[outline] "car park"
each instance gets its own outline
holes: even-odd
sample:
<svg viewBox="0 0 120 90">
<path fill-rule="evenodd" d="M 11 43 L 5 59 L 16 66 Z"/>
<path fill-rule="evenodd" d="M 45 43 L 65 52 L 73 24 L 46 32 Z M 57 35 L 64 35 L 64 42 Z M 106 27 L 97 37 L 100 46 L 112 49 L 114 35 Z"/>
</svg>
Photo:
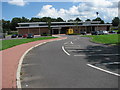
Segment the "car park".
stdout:
<svg viewBox="0 0 120 90">
<path fill-rule="evenodd" d="M 17 36 L 17 34 L 14 34 L 10 37 L 12 38 L 16 38 Z"/>
<path fill-rule="evenodd" d="M 86 35 L 86 32 L 85 31 L 81 31 L 80 34 L 85 35 Z"/>
<path fill-rule="evenodd" d="M 23 36 L 22 35 L 22 34 L 18 34 L 18 38 Z"/>
<path fill-rule="evenodd" d="M 103 31 L 103 34 L 108 34 L 108 31 Z"/>
<path fill-rule="evenodd" d="M 93 31 L 92 30 L 91 35 L 99 35 L 99 31 Z"/>
<path fill-rule="evenodd" d="M 103 35 L 105 33 L 103 31 L 99 31 L 98 35 Z"/>
<path fill-rule="evenodd" d="M 25 34 L 21 37 L 26 38 L 27 38 L 27 34 Z"/>
<path fill-rule="evenodd" d="M 34 38 L 34 35 L 33 34 L 29 34 L 28 33 L 27 38 Z"/>
<path fill-rule="evenodd" d="M 117 33 L 114 31 L 109 31 L 109 33 Z"/>
</svg>

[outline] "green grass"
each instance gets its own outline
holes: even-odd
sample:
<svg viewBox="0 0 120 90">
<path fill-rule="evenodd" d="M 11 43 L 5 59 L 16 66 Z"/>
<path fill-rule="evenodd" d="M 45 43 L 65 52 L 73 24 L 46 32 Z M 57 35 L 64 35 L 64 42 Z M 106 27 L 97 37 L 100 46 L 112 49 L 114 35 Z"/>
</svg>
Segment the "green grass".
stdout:
<svg viewBox="0 0 120 90">
<path fill-rule="evenodd" d="M 0 50 L 2 50 L 13 47 L 14 46 L 15 46 L 26 43 L 40 40 L 51 39 L 56 38 L 58 37 L 39 37 L 41 38 L 37 38 L 23 39 L 19 39 L 5 40 L 1 40 L 0 43 Z"/>
<path fill-rule="evenodd" d="M 112 34 L 108 35 L 86 35 L 82 37 L 91 37 L 92 38 L 91 41 L 93 42 L 105 44 L 120 44 L 120 39 L 119 41 L 120 34 Z"/>
</svg>

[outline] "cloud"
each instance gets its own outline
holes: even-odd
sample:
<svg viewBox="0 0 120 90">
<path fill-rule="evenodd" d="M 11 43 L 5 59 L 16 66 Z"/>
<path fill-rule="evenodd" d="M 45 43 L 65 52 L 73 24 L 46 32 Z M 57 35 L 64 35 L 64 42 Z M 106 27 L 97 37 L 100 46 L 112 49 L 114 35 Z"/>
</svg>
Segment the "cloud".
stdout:
<svg viewBox="0 0 120 90">
<path fill-rule="evenodd" d="M 103 19 L 106 22 L 111 22 L 114 17 L 118 16 L 118 6 L 117 8 L 118 2 L 117 4 L 113 4 L 116 2 L 105 1 L 107 0 L 101 0 L 98 2 L 96 2 L 98 0 L 95 0 L 95 2 L 85 2 L 79 3 L 80 4 L 75 6 L 74 4 L 71 8 L 70 6 L 69 9 L 62 9 L 64 8 L 57 9 L 51 5 L 45 5 L 41 8 L 40 12 L 35 16 L 40 17 L 52 17 L 54 18 L 61 17 L 66 20 L 73 19 L 75 19 L 77 17 L 82 18 L 80 19 L 85 20 L 89 18 L 90 19 L 95 19 L 97 17 L 96 12 L 99 12 L 99 17 Z"/>
<path fill-rule="evenodd" d="M 27 4 L 28 3 L 23 0 L 11 0 L 7 2 L 10 4 L 19 6 L 23 6 Z"/>
</svg>

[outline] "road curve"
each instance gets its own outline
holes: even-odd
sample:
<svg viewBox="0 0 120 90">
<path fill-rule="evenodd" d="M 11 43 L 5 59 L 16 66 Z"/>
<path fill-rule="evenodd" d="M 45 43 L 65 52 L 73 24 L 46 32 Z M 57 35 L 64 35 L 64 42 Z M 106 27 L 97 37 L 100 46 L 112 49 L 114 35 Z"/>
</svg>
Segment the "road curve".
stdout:
<svg viewBox="0 0 120 90">
<path fill-rule="evenodd" d="M 102 62 L 106 60 L 111 58 L 112 57 L 99 56 L 101 53 L 106 54 L 113 54 L 117 53 L 116 51 L 112 52 L 108 51 L 109 49 L 107 50 L 108 46 L 104 45 L 96 44 L 89 41 L 89 38 L 82 37 L 78 36 L 68 36 L 68 39 L 64 40 L 51 42 L 35 48 L 28 53 L 25 57 L 23 61 L 21 73 L 21 82 L 22 88 L 118 88 L 118 76 L 113 75 L 90 67 L 87 65 L 88 63 L 94 65 L 94 63 Z M 83 55 L 81 56 L 74 56 L 76 55 Z M 66 52 L 70 55 L 68 55 L 64 52 Z M 97 56 L 94 56 L 94 54 L 97 54 Z M 113 57 L 116 58 L 115 54 Z M 103 67 L 105 66 L 100 66 Z M 104 48 L 104 52 L 103 50 Z"/>
</svg>

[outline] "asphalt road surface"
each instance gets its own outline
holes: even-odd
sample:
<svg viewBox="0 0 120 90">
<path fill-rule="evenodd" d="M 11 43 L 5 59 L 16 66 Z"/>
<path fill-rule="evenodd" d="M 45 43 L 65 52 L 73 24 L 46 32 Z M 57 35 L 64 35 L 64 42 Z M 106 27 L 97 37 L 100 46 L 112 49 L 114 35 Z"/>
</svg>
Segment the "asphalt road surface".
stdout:
<svg viewBox="0 0 120 90">
<path fill-rule="evenodd" d="M 89 41 L 89 38 L 77 36 L 68 36 L 67 35 L 68 39 L 59 41 L 50 42 L 43 45 L 37 47 L 30 51 L 25 57 L 23 61 L 21 73 L 21 80 L 22 88 L 118 88 L 119 74 L 116 73 L 119 71 L 118 64 L 116 65 L 107 64 L 105 63 L 114 62 L 119 63 L 118 58 L 119 54 L 118 53 L 118 46 L 114 46 L 98 44 L 93 43 Z"/>
</svg>

